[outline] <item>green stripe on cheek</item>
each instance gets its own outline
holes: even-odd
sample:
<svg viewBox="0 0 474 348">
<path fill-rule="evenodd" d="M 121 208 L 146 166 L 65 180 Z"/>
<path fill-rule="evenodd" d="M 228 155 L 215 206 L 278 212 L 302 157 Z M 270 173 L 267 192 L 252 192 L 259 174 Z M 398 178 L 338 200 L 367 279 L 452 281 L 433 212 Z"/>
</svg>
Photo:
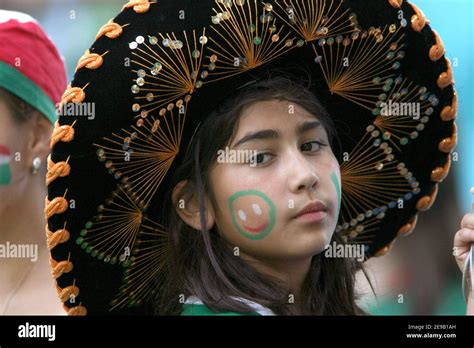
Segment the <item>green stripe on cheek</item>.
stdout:
<svg viewBox="0 0 474 348">
<path fill-rule="evenodd" d="M 337 213 L 336 215 L 338 219 L 339 215 L 341 204 L 341 189 L 338 177 L 336 173 L 334 171 L 331 175 L 331 180 L 336 190 L 338 198 L 338 203 Z"/>
<path fill-rule="evenodd" d="M 10 166 L 11 158 L 11 152 L 9 148 L 4 145 L 0 144 L 0 186 L 8 185 L 11 181 L 11 170 Z"/>
<path fill-rule="evenodd" d="M 11 180 L 11 175 L 10 164 L 8 163 L 3 163 L 5 164 L 0 164 L 0 186 L 4 186 L 10 184 Z"/>
</svg>

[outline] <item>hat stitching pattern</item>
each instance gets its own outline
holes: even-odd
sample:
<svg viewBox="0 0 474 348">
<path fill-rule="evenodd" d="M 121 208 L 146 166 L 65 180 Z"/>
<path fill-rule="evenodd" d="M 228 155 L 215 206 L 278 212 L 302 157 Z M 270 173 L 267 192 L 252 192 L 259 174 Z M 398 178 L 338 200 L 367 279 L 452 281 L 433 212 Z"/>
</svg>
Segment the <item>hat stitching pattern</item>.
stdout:
<svg viewBox="0 0 474 348">
<path fill-rule="evenodd" d="M 69 261 L 70 253 L 68 260 L 59 262 L 50 257 L 50 262 L 52 269 L 52 275 L 56 282 L 56 287 L 59 299 L 64 303 L 73 297 L 77 297 L 79 293 L 79 288 L 75 286 L 75 279 L 73 285 L 63 288 L 59 287 L 57 280 L 62 274 L 70 272 L 73 268 L 73 263 Z M 69 175 L 70 171 L 69 158 L 65 161 L 54 163 L 49 155 L 48 160 L 48 171 L 46 181 L 48 185 L 57 178 Z M 71 125 L 61 125 L 56 121 L 50 144 L 51 149 L 57 142 L 69 142 L 73 140 L 74 136 L 74 131 L 73 127 L 76 121 Z M 50 201 L 46 196 L 45 203 L 45 216 L 47 220 L 54 214 L 60 214 L 66 211 L 67 207 L 67 202 L 65 198 L 67 189 L 63 197 L 57 197 Z M 46 232 L 48 248 L 51 250 L 60 243 L 66 243 L 69 239 L 70 235 L 66 228 L 66 221 L 63 228 L 54 232 L 49 230 L 48 223 L 46 226 Z M 88 49 L 85 54 L 81 57 L 76 68 L 76 71 L 83 67 L 90 69 L 97 69 L 103 64 L 103 57 L 108 51 L 101 55 L 90 53 Z M 69 84 L 63 96 L 59 107 L 69 102 L 78 103 L 82 102 L 85 98 L 85 94 L 84 90 L 88 84 L 82 88 L 77 87 L 73 87 Z M 119 37 L 124 29 L 128 24 L 121 26 L 110 20 L 107 24 L 102 27 L 96 37 L 97 39 L 103 35 L 113 39 Z M 124 6 L 122 10 L 128 8 L 132 7 L 135 12 L 140 13 L 144 13 L 148 10 L 151 3 L 146 0 L 132 0 Z M 80 304 L 70 308 L 64 304 L 63 307 L 69 315 L 87 315 L 87 309 Z"/>
<path fill-rule="evenodd" d="M 108 51 L 100 55 L 96 53 L 92 53 L 88 50 L 87 49 L 83 56 L 82 55 L 78 62 L 75 70 L 76 72 L 80 69 L 84 67 L 88 69 L 96 69 L 100 67 L 103 63 L 103 56 L 110 52 Z"/>
<path fill-rule="evenodd" d="M 157 3 L 155 1 L 143 0 L 130 0 L 128 3 L 123 6 L 122 10 L 124 10 L 128 8 L 133 8 L 133 10 L 137 13 L 146 13 L 149 9 L 151 4 Z"/>
<path fill-rule="evenodd" d="M 414 9 L 415 13 L 411 18 L 411 23 L 412 29 L 416 32 L 421 32 L 427 23 L 429 25 L 429 21 L 420 9 L 415 5 L 411 3 L 407 3 Z"/>
<path fill-rule="evenodd" d="M 109 38 L 112 39 L 118 38 L 122 33 L 123 32 L 123 28 L 129 25 L 130 24 L 118 25 L 120 24 L 114 22 L 111 18 L 107 23 L 100 28 L 96 36 L 96 40 L 103 36 L 104 35 Z"/>
</svg>

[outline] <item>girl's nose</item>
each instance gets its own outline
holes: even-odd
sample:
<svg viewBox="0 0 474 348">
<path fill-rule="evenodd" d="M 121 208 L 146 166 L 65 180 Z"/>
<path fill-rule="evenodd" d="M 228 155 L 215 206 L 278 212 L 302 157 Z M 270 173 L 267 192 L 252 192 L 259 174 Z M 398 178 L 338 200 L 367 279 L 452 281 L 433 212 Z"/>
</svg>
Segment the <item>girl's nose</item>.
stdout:
<svg viewBox="0 0 474 348">
<path fill-rule="evenodd" d="M 319 177 L 315 167 L 299 152 L 294 151 L 296 152 L 291 154 L 291 158 L 288 162 L 288 181 L 290 189 L 293 193 L 297 193 L 306 190 L 311 191 L 315 191 L 317 186 L 319 182 Z"/>
</svg>

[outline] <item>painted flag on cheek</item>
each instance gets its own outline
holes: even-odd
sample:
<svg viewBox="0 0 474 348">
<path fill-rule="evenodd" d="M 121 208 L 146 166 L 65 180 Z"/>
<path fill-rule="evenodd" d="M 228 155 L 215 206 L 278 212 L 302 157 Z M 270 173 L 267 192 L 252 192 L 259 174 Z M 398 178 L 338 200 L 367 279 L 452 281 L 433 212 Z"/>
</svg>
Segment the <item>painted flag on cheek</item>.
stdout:
<svg viewBox="0 0 474 348">
<path fill-rule="evenodd" d="M 6 185 L 10 183 L 11 179 L 10 162 L 11 158 L 11 154 L 8 148 L 2 145 L 0 145 L 0 185 Z"/>
</svg>

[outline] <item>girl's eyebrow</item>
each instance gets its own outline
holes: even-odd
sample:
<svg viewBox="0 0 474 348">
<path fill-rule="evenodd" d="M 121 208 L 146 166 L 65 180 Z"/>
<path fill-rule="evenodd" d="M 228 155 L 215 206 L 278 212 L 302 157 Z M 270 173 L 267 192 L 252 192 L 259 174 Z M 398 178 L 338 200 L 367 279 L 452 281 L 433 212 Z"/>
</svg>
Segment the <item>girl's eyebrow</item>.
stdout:
<svg viewBox="0 0 474 348">
<path fill-rule="evenodd" d="M 299 125 L 297 129 L 297 135 L 300 135 L 310 130 L 316 129 L 322 127 L 322 126 L 321 122 L 317 121 L 305 121 L 305 122 Z"/>
<path fill-rule="evenodd" d="M 280 133 L 276 130 L 272 129 L 265 129 L 267 130 L 262 130 L 250 133 L 248 133 L 237 142 L 233 147 L 236 147 L 246 142 L 249 142 L 254 140 L 273 139 L 277 139 L 280 137 Z"/>
<path fill-rule="evenodd" d="M 248 133 L 239 140 L 233 147 L 236 147 L 246 142 L 256 140 L 277 139 L 280 137 L 280 133 L 276 130 L 272 129 L 268 129 L 264 130 L 260 130 L 255 132 Z M 300 135 L 310 130 L 316 129 L 321 127 L 323 125 L 318 121 L 306 121 L 299 125 L 296 131 L 297 135 Z"/>
</svg>

